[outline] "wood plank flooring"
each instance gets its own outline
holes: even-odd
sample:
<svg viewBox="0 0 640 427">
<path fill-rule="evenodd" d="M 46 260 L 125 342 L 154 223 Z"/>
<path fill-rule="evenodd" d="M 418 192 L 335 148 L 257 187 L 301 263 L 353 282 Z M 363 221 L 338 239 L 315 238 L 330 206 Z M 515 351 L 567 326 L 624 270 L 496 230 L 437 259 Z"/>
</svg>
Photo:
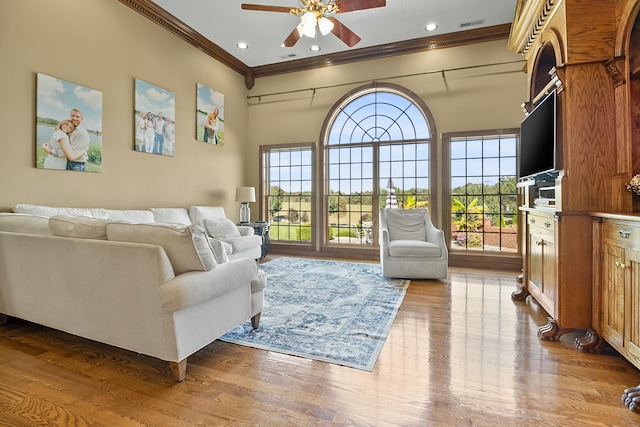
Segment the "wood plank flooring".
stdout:
<svg viewBox="0 0 640 427">
<path fill-rule="evenodd" d="M 567 334 L 558 342 L 542 342 L 536 337 L 538 327 L 547 323 L 546 314 L 533 300 L 515 302 L 510 299 L 517 273 L 451 267 L 448 281 L 412 281 L 373 373 L 216 341 L 188 359 L 186 382 L 174 383 L 167 363 L 15 319 L 0 327 L 0 425 L 17 427 L 42 425 L 95 426 L 462 426 L 640 426 L 640 415 L 630 412 L 619 398 L 625 388 L 640 384 L 639 371 L 611 349 L 604 355 L 583 354 L 573 349 L 573 339 L 580 334 Z"/>
</svg>

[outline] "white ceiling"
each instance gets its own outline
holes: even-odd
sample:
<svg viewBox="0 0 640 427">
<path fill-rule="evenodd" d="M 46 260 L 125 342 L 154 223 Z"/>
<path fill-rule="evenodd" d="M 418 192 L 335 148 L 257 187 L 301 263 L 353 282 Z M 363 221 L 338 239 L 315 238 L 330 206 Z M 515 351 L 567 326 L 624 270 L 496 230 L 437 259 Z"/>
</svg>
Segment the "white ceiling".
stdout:
<svg viewBox="0 0 640 427">
<path fill-rule="evenodd" d="M 152 0 L 156 4 L 249 67 L 254 67 L 328 54 L 410 40 L 509 23 L 513 21 L 517 0 L 387 0 L 385 7 L 337 14 L 336 18 L 363 39 L 351 49 L 331 33 L 325 36 L 318 34 L 315 40 L 303 36 L 294 47 L 286 48 L 281 46 L 284 40 L 298 24 L 299 18 L 291 14 L 283 13 L 242 10 L 241 3 L 291 7 L 299 7 L 299 0 Z M 424 31 L 426 24 L 434 22 L 439 28 L 433 32 Z M 321 47 L 321 53 L 311 52 L 310 47 L 316 43 Z M 240 50 L 236 45 L 241 41 L 248 44 L 248 49 Z"/>
</svg>

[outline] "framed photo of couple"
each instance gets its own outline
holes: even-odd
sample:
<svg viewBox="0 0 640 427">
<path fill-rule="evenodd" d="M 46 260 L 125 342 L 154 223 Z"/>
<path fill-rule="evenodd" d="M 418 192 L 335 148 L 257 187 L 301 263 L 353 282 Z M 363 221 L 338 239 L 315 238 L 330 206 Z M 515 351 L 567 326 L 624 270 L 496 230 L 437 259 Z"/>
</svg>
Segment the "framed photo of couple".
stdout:
<svg viewBox="0 0 640 427">
<path fill-rule="evenodd" d="M 45 74 L 37 73 L 36 138 L 36 168 L 76 171 L 97 172 L 102 172 L 102 92 L 69 82 Z"/>
<path fill-rule="evenodd" d="M 224 95 L 197 82 L 196 128 L 196 139 L 209 144 L 221 146 L 224 145 Z"/>
</svg>

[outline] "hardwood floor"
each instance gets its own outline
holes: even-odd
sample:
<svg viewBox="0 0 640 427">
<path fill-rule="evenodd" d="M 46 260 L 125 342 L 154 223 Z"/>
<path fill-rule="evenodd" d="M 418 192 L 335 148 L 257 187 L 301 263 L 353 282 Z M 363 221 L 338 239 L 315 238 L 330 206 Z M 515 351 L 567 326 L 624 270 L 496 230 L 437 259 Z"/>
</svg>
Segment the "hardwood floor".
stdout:
<svg viewBox="0 0 640 427">
<path fill-rule="evenodd" d="M 533 300 L 514 302 L 510 297 L 517 273 L 451 268 L 448 281 L 412 281 L 373 373 L 216 341 L 188 359 L 186 382 L 174 383 L 167 363 L 14 319 L 0 327 L 0 426 L 70 425 L 137 426 L 286 426 L 290 425 L 459 426 L 623 426 L 640 425 L 640 416 L 628 410 L 620 399 L 623 389 L 640 384 L 638 370 L 611 349 L 607 355 L 586 355 L 573 349 L 573 339 L 580 334 L 565 334 L 559 342 L 542 342 L 536 337 L 538 327 L 547 323 L 546 314 Z"/>
</svg>

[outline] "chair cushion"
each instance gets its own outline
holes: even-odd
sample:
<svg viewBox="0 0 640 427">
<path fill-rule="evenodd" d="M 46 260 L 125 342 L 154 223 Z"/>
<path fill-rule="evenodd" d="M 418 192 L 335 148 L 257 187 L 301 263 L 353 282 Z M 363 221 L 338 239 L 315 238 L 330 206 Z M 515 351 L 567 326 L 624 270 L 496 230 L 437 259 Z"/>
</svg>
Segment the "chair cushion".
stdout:
<svg viewBox="0 0 640 427">
<path fill-rule="evenodd" d="M 413 240 L 393 240 L 389 242 L 389 255 L 392 257 L 405 257 L 420 258 L 431 257 L 436 258 L 441 256 L 441 250 L 439 246 L 429 242 Z"/>
<path fill-rule="evenodd" d="M 170 261 L 176 275 L 191 271 L 209 271 L 217 266 L 213 251 L 201 224 L 186 226 L 163 224 L 146 224 L 118 223 L 114 222 L 107 225 L 107 234 L 108 240 L 158 245 L 163 247 Z"/>
<path fill-rule="evenodd" d="M 103 240 L 107 240 L 106 228 L 109 220 L 92 218 L 63 215 L 56 215 L 49 218 L 49 226 L 53 235 L 56 236 L 78 238 Z"/>
<path fill-rule="evenodd" d="M 387 213 L 387 226 L 389 233 L 390 240 L 413 240 L 426 241 L 426 234 L 425 215 L 423 212 L 409 213 L 406 210 L 401 213 L 390 209 Z"/>
</svg>

